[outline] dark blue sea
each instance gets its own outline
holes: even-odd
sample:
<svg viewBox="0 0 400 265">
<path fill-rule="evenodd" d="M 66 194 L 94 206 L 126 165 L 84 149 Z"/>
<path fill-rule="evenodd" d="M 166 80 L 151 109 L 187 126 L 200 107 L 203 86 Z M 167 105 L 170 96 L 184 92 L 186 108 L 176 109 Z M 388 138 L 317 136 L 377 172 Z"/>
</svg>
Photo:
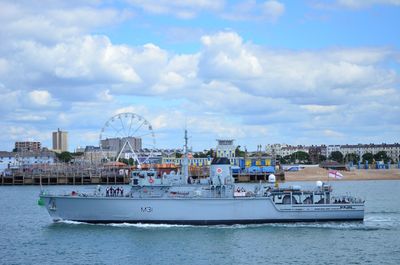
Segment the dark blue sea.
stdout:
<svg viewBox="0 0 400 265">
<path fill-rule="evenodd" d="M 365 222 L 342 222 L 219 226 L 188 226 L 166 225 L 122 224 L 97 225 L 73 222 L 53 223 L 45 209 L 37 205 L 38 194 L 40 189 L 38 186 L 0 186 L 0 264 L 178 264 L 216 264 L 221 265 L 230 264 L 400 264 L 400 181 L 343 181 L 332 183 L 335 192 L 344 194 L 349 193 L 365 198 L 366 202 Z M 94 186 L 53 186 L 45 188 L 54 191 L 94 189 Z M 313 186 L 312 182 L 297 183 L 306 186 Z"/>
</svg>

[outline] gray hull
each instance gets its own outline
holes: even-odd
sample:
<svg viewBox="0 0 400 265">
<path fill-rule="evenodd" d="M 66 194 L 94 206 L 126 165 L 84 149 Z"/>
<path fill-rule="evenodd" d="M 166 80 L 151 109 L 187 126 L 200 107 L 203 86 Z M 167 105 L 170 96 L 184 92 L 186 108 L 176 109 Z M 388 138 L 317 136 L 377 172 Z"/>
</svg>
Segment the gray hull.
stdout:
<svg viewBox="0 0 400 265">
<path fill-rule="evenodd" d="M 358 204 L 317 204 L 285 205 L 274 204 L 270 198 L 263 197 L 225 198 L 151 198 L 103 197 L 58 196 L 42 195 L 47 209 L 54 221 L 65 220 L 99 223 L 127 222 L 132 223 L 162 223 L 185 224 L 233 224 L 279 222 L 296 222 L 301 221 L 305 222 L 324 221 L 346 221 L 363 220 L 364 214 L 364 204 Z"/>
</svg>

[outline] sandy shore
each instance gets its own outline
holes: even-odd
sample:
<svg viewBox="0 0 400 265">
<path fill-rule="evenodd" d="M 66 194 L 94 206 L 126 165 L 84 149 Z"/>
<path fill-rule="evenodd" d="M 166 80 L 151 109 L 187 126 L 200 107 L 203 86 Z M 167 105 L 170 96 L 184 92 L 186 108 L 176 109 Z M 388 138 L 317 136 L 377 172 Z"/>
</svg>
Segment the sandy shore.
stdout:
<svg viewBox="0 0 400 265">
<path fill-rule="evenodd" d="M 343 171 L 339 171 L 344 175 L 344 179 L 336 180 L 329 177 L 329 181 L 335 181 L 358 180 L 400 180 L 400 169 L 384 169 L 376 170 L 378 169 L 361 170 Z M 315 181 L 319 180 L 326 181 L 328 178 L 328 171 L 325 169 L 317 167 L 318 168 L 306 168 L 300 171 L 294 172 L 285 172 L 285 181 Z"/>
</svg>

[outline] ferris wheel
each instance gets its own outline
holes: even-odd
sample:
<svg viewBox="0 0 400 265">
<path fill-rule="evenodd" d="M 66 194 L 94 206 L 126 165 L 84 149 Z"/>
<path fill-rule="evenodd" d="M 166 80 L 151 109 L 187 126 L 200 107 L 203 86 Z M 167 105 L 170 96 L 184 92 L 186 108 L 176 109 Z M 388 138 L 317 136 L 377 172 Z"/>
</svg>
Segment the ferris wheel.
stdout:
<svg viewBox="0 0 400 265">
<path fill-rule="evenodd" d="M 153 155 L 155 147 L 155 135 L 151 124 L 146 119 L 139 115 L 134 113 L 120 113 L 110 118 L 103 126 L 100 133 L 100 147 L 104 159 L 108 161 L 119 161 L 120 158 L 130 159 L 131 158 L 139 165 L 149 163 L 149 160 Z"/>
</svg>

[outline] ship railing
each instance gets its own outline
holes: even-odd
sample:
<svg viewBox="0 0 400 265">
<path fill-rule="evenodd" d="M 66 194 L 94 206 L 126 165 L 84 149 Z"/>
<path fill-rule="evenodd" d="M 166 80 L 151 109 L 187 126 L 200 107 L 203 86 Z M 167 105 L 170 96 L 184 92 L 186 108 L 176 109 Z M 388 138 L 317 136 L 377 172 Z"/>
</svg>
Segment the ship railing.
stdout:
<svg viewBox="0 0 400 265">
<path fill-rule="evenodd" d="M 361 198 L 347 195 L 343 195 L 345 196 L 332 196 L 331 199 L 331 203 L 336 204 L 334 203 L 339 203 L 344 204 L 342 203 L 348 204 L 352 203 L 354 204 L 358 204 L 363 203 L 366 201 Z"/>
<path fill-rule="evenodd" d="M 94 191 L 89 190 L 85 191 L 79 191 L 75 190 L 69 191 L 65 190 L 54 192 L 56 191 L 45 190 L 41 190 L 39 194 L 39 196 L 63 196 L 67 197 L 68 196 L 87 197 L 106 197 L 106 195 L 104 192 L 96 190 Z M 115 196 L 116 197 L 126 197 L 124 196 Z M 109 197 L 113 197 L 113 196 L 109 196 Z"/>
<path fill-rule="evenodd" d="M 138 194 L 131 194 L 130 197 L 135 198 L 159 198 L 163 197 L 163 194 L 157 193 L 142 193 Z"/>
<path fill-rule="evenodd" d="M 175 191 L 171 191 L 168 193 L 168 197 L 173 198 L 179 198 L 190 197 L 190 192 L 185 192 Z"/>
</svg>

